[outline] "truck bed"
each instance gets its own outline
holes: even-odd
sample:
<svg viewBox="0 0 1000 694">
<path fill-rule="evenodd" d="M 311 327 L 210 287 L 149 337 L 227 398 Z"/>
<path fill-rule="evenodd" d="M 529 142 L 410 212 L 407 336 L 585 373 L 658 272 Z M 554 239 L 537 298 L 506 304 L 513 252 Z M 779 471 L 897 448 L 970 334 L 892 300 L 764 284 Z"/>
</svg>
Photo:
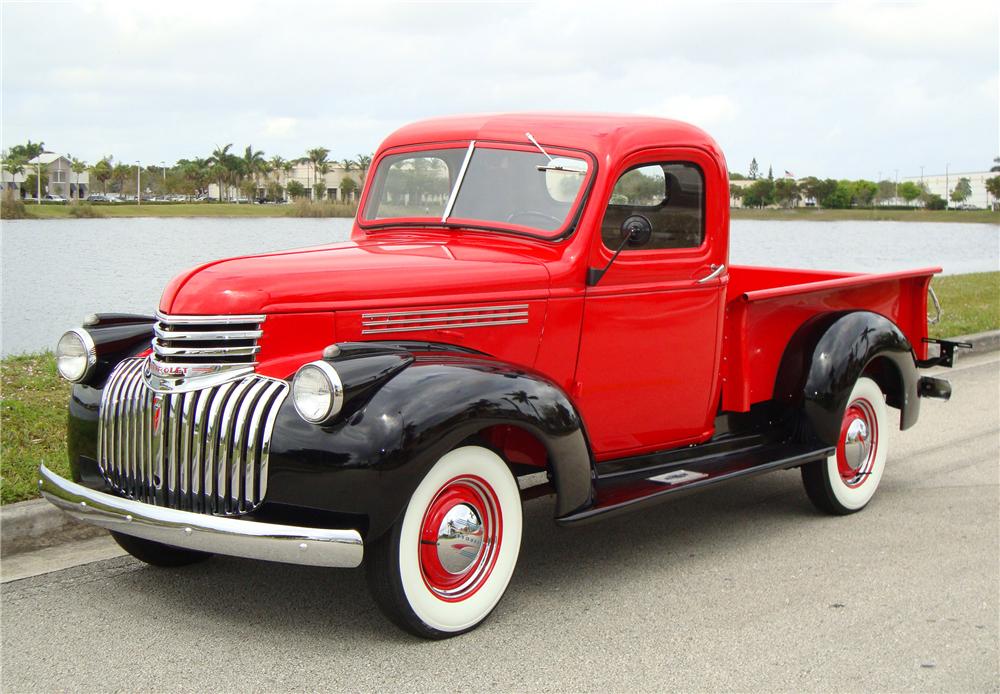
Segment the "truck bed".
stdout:
<svg viewBox="0 0 1000 694">
<path fill-rule="evenodd" d="M 866 310 L 880 314 L 893 321 L 908 338 L 918 359 L 926 359 L 927 315 L 927 291 L 931 279 L 941 268 L 931 268 L 879 274 L 870 274 L 742 266 L 732 266 L 729 271 L 723 334 L 721 378 L 722 410 L 738 412 L 747 411 L 753 404 L 771 399 L 778 369 L 784 351 L 796 330 L 813 316 L 833 311 Z"/>
</svg>

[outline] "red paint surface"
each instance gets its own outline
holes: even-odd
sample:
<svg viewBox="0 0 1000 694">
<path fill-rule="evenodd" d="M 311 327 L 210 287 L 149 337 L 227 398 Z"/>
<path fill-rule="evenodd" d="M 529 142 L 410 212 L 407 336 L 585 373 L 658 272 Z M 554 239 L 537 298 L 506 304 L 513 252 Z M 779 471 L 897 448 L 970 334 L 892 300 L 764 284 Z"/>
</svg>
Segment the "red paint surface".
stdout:
<svg viewBox="0 0 1000 694">
<path fill-rule="evenodd" d="M 388 137 L 375 156 L 376 164 L 385 153 L 451 143 L 464 147 L 470 139 L 525 150 L 529 130 L 544 147 L 584 154 L 592 163 L 590 186 L 575 228 L 547 239 L 518 235 L 523 229 L 478 230 L 460 227 L 363 227 L 356 222 L 349 242 L 308 249 L 221 260 L 183 273 L 166 286 L 159 308 L 166 314 L 268 314 L 261 346 L 259 372 L 285 378 L 333 341 L 420 339 L 471 347 L 544 375 L 564 389 L 580 410 L 598 460 L 672 447 L 709 438 L 720 399 L 725 410 L 742 411 L 771 397 L 779 360 L 792 334 L 807 319 L 822 312 L 861 309 L 878 312 L 898 324 L 922 357 L 926 356 L 926 287 L 936 268 L 880 276 L 767 268 L 733 267 L 707 284 L 696 283 L 717 265 L 728 264 L 729 193 L 726 164 L 720 148 L 706 133 L 690 125 L 656 118 L 570 114 L 476 115 L 409 124 Z M 602 244 L 600 226 L 613 185 L 627 168 L 654 161 L 691 161 L 701 167 L 705 181 L 705 242 L 696 249 L 631 250 L 621 254 L 597 287 L 585 287 L 586 269 L 605 267 L 613 252 Z M 374 310 L 438 309 L 528 304 L 527 324 L 422 330 L 378 335 L 363 335 L 361 314 Z M 538 452 L 524 451 L 524 459 L 538 461 Z"/>
</svg>

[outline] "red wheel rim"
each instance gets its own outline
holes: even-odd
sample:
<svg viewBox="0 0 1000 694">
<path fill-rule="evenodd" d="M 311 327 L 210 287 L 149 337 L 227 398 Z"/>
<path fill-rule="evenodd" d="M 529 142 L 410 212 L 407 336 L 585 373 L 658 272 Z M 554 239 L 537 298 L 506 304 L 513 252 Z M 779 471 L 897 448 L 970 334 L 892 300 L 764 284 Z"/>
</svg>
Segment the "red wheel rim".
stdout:
<svg viewBox="0 0 1000 694">
<path fill-rule="evenodd" d="M 846 486 L 853 488 L 861 487 L 870 477 L 877 457 L 878 443 L 878 421 L 874 409 L 869 401 L 862 397 L 851 402 L 845 411 L 836 451 L 836 456 L 839 475 Z"/>
<path fill-rule="evenodd" d="M 419 556 L 422 576 L 426 586 L 441 600 L 455 602 L 467 599 L 485 584 L 496 562 L 502 538 L 502 513 L 498 497 L 490 484 L 478 476 L 464 475 L 450 480 L 442 486 L 426 509 L 421 525 Z"/>
</svg>

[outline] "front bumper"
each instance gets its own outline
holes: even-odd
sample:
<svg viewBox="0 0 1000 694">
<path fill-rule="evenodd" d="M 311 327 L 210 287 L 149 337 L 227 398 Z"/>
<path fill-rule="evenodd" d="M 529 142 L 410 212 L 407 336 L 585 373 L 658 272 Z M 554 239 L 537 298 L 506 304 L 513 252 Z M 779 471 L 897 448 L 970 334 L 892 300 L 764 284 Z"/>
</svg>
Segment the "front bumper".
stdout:
<svg viewBox="0 0 1000 694">
<path fill-rule="evenodd" d="M 250 520 L 212 516 L 160 507 L 96 491 L 63 478 L 41 465 L 39 472 L 39 488 L 45 498 L 59 508 L 79 520 L 117 532 L 182 548 L 212 553 L 304 565 L 351 568 L 360 565 L 363 557 L 363 542 L 359 532 L 352 529 L 322 529 L 257 522 Z"/>
</svg>

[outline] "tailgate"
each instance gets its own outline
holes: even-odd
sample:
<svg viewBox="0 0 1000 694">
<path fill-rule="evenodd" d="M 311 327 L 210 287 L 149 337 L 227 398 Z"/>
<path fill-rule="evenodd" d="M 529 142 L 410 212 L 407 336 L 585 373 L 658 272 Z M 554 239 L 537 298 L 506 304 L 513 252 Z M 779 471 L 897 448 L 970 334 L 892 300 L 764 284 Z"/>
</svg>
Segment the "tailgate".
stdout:
<svg viewBox="0 0 1000 694">
<path fill-rule="evenodd" d="M 722 372 L 722 408 L 727 411 L 747 411 L 752 404 L 771 399 L 778 369 L 783 355 L 794 333 L 806 321 L 821 314 L 858 310 L 865 310 L 880 314 L 894 322 L 909 339 L 917 359 L 926 359 L 927 346 L 923 341 L 927 336 L 927 290 L 932 277 L 941 268 L 932 268 L 880 274 L 857 274 L 744 267 L 737 266 L 730 269 L 731 279 L 725 314 Z"/>
</svg>

